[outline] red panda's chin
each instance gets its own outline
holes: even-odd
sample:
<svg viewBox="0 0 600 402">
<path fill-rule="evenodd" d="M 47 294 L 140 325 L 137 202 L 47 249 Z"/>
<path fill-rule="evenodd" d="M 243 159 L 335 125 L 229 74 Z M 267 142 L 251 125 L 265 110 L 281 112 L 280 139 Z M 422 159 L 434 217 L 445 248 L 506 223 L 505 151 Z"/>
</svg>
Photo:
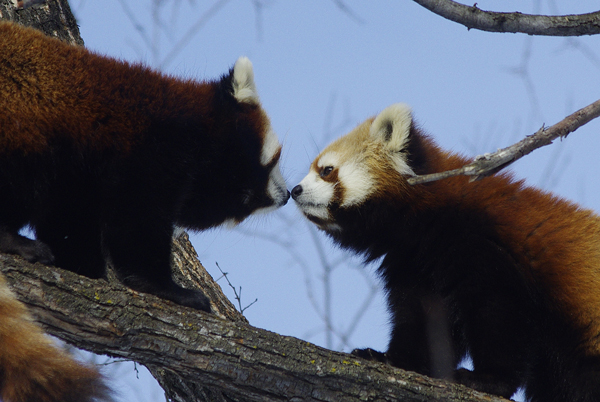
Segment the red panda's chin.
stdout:
<svg viewBox="0 0 600 402">
<path fill-rule="evenodd" d="M 303 212 L 306 217 L 312 222 L 317 225 L 318 228 L 328 233 L 339 232 L 341 231 L 341 226 L 336 223 L 333 219 L 329 218 L 330 219 L 325 219 L 311 215 L 307 212 Z"/>
</svg>

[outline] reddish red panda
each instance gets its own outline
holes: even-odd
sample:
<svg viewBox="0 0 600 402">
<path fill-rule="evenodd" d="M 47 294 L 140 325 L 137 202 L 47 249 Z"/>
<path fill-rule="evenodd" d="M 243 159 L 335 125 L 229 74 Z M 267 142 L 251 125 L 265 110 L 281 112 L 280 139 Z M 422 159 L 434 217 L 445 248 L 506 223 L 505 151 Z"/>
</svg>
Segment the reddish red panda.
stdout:
<svg viewBox="0 0 600 402">
<path fill-rule="evenodd" d="M 458 382 L 482 391 L 509 397 L 522 385 L 529 400 L 547 402 L 600 401 L 600 219 L 596 214 L 550 194 L 524 185 L 507 174 L 500 174 L 472 183 L 463 177 L 412 186 L 407 183 L 407 177 L 459 168 L 467 163 L 468 159 L 442 150 L 415 126 L 409 106 L 398 104 L 389 107 L 328 146 L 314 161 L 307 176 L 292 191 L 292 196 L 303 213 L 338 244 L 363 255 L 370 261 L 382 258 L 378 271 L 384 282 L 392 319 L 391 339 L 386 354 L 364 348 L 353 353 L 428 375 L 439 375 L 434 361 L 449 361 L 452 371 L 467 353 L 473 360 L 474 371 L 461 369 L 450 372 L 450 377 Z M 447 332 L 445 336 L 428 331 L 432 302 L 439 304 Z M 443 350 L 446 356 L 432 356 L 430 350 Z"/>
<path fill-rule="evenodd" d="M 51 264 L 94 278 L 104 277 L 106 261 L 111 263 L 120 279 L 134 290 L 151 293 L 189 307 L 210 311 L 210 302 L 201 291 L 183 289 L 172 280 L 170 266 L 171 240 L 175 226 L 201 230 L 229 222 L 239 223 L 255 211 L 266 211 L 284 205 L 290 196 L 279 168 L 281 148 L 256 92 L 252 64 L 242 56 L 228 74 L 215 81 L 200 82 L 169 77 L 142 66 L 111 59 L 45 36 L 37 31 L 2 21 L 0 31 L 0 252 L 18 254 L 30 261 Z M 8 388 L 8 370 L 11 360 L 0 362 L 0 385 Z M 19 235 L 19 230 L 27 225 L 33 229 L 37 239 L 32 240 Z M 12 343 L 1 341 L 0 353 L 9 351 Z M 62 387 L 49 380 L 39 387 Z M 10 313 L 12 306 L 0 304 L 0 309 Z M 9 401 L 47 400 L 34 397 Z M 76 401 L 89 401 L 83 396 Z"/>
</svg>

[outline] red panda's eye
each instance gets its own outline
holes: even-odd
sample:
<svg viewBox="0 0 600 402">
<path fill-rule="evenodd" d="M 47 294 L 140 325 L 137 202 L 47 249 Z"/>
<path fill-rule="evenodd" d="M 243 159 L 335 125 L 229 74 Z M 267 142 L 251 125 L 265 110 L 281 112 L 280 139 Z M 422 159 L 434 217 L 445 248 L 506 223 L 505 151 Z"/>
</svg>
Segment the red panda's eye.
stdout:
<svg viewBox="0 0 600 402">
<path fill-rule="evenodd" d="M 327 176 L 333 171 L 333 167 L 332 166 L 328 166 L 324 168 L 323 168 L 320 174 L 323 178 Z"/>
</svg>

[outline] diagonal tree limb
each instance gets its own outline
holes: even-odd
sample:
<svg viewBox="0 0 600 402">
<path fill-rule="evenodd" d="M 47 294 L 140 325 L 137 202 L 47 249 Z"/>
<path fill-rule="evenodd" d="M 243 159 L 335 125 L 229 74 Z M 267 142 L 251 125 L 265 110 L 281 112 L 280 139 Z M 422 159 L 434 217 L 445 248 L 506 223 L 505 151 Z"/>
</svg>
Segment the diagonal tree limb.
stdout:
<svg viewBox="0 0 600 402">
<path fill-rule="evenodd" d="M 88 279 L 67 271 L 29 263 L 13 256 L 0 254 L 0 270 L 7 278 L 13 290 L 43 325 L 47 332 L 81 348 L 138 362 L 148 367 L 164 388 L 170 400 L 186 402 L 207 401 L 419 401 L 483 401 L 504 402 L 502 398 L 483 394 L 462 386 L 394 368 L 388 365 L 363 360 L 351 355 L 322 348 L 296 338 L 283 336 L 251 326 L 243 321 L 234 322 L 220 317 L 180 306 L 153 296 L 136 292 L 115 282 Z"/>
<path fill-rule="evenodd" d="M 559 137 L 563 138 L 600 115 L 600 100 L 597 101 L 579 110 L 552 126 L 547 128 L 542 126 L 535 134 L 526 137 L 517 143 L 505 148 L 499 149 L 497 152 L 476 156 L 473 162 L 458 169 L 450 170 L 443 172 L 411 177 L 407 179 L 408 183 L 413 185 L 435 181 L 457 176 L 471 176 L 471 181 L 478 180 L 491 175 L 503 169 L 512 163 L 538 148 L 551 144 L 555 139 Z"/>
<path fill-rule="evenodd" d="M 532 15 L 516 12 L 510 13 L 485 11 L 478 8 L 476 3 L 472 6 L 468 6 L 449 0 L 413 0 L 418 4 L 447 19 L 464 25 L 469 29 L 475 29 L 492 32 L 525 33 L 531 35 L 554 36 L 571 36 L 594 35 L 600 33 L 600 11 L 585 14 L 556 16 Z"/>
</svg>

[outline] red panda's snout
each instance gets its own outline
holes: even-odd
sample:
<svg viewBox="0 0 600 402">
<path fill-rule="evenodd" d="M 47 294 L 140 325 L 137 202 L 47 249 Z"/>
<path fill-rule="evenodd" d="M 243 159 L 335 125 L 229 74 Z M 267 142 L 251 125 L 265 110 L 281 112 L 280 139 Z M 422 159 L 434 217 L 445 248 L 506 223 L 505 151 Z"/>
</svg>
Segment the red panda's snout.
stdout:
<svg viewBox="0 0 600 402">
<path fill-rule="evenodd" d="M 415 175 L 409 164 L 404 151 L 408 143 L 412 119 L 410 108 L 404 104 L 395 104 L 385 109 L 375 118 L 368 119 L 349 133 L 330 144 L 312 163 L 308 174 L 291 192 L 292 197 L 304 215 L 322 229 L 327 231 L 340 230 L 340 224 L 335 220 L 336 211 L 350 208 L 357 209 L 370 198 L 375 196 L 382 185 L 388 185 L 390 174 L 383 177 L 381 171 L 395 171 L 394 178 Z"/>
</svg>

